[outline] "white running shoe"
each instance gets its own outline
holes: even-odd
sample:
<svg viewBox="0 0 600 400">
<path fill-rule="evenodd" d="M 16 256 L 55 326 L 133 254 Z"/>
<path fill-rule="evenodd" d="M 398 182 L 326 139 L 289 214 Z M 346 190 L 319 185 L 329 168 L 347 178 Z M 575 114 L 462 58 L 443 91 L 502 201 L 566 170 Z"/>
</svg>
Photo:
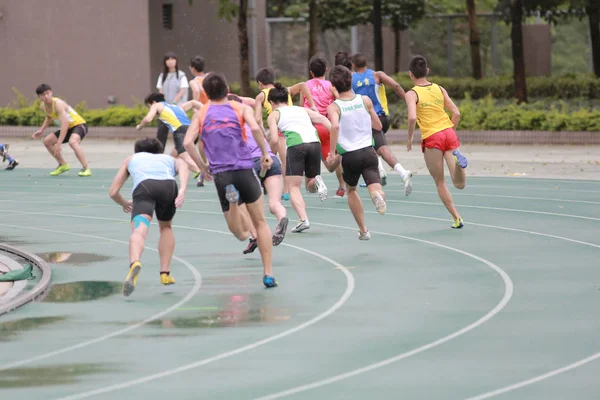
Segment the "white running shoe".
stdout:
<svg viewBox="0 0 600 400">
<path fill-rule="evenodd" d="M 292 233 L 297 233 L 301 232 L 310 228 L 310 225 L 308 220 L 303 220 L 305 221 L 299 220 L 297 225 L 292 229 Z"/>
<path fill-rule="evenodd" d="M 372 200 L 375 205 L 377 211 L 380 215 L 384 215 L 386 211 L 386 203 L 384 199 L 380 193 L 378 192 L 374 192 L 371 196 Z"/>
<path fill-rule="evenodd" d="M 371 239 L 371 236 L 369 232 L 368 231 L 366 232 L 359 232 L 359 234 L 358 239 L 361 240 L 366 241 Z"/>
<path fill-rule="evenodd" d="M 321 176 L 319 175 L 318 174 L 315 178 L 315 180 L 317 188 L 317 193 L 321 201 L 325 201 L 327 198 L 327 188 Z"/>
<path fill-rule="evenodd" d="M 405 196 L 409 196 L 412 192 L 412 172 L 408 170 L 403 180 L 405 191 Z"/>
<path fill-rule="evenodd" d="M 378 157 L 378 168 L 381 180 L 382 187 L 383 185 L 384 187 L 387 183 L 387 174 L 385 171 L 381 157 Z"/>
</svg>

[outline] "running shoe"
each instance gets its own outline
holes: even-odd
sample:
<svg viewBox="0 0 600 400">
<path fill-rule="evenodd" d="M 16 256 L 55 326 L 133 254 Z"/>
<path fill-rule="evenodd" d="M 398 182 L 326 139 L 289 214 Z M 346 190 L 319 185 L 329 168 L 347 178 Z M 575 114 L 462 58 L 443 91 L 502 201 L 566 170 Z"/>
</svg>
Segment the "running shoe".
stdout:
<svg viewBox="0 0 600 400">
<path fill-rule="evenodd" d="M 275 230 L 275 234 L 273 235 L 272 240 L 273 246 L 277 246 L 282 243 L 286 234 L 287 229 L 289 221 L 287 217 L 283 217 L 279 222 Z"/>
<path fill-rule="evenodd" d="M 17 166 L 19 165 L 18 161 L 16 159 L 14 160 L 8 164 L 8 166 L 4 169 L 8 170 L 12 170 Z"/>
<path fill-rule="evenodd" d="M 269 275 L 265 275 L 263 278 L 263 284 L 264 284 L 266 288 L 273 288 L 278 286 L 278 284 L 274 277 Z"/>
<path fill-rule="evenodd" d="M 81 168 L 80 173 L 79 171 L 78 176 L 83 177 L 87 177 L 92 176 L 91 170 L 88 168 Z"/>
<path fill-rule="evenodd" d="M 321 176 L 317 175 L 315 178 L 315 181 L 317 189 L 317 193 L 321 201 L 325 201 L 327 198 L 327 188 Z"/>
<path fill-rule="evenodd" d="M 380 215 L 384 215 L 386 211 L 386 203 L 382 195 L 378 192 L 374 192 L 371 196 L 373 202 L 377 211 Z"/>
<path fill-rule="evenodd" d="M 453 229 L 461 229 L 464 225 L 463 219 L 461 218 L 459 218 L 455 220 L 452 226 Z"/>
<path fill-rule="evenodd" d="M 366 232 L 359 232 L 359 237 L 358 235 L 359 240 L 361 240 L 366 241 L 371 239 L 371 236 L 369 232 L 368 231 Z"/>
<path fill-rule="evenodd" d="M 455 163 L 464 169 L 468 166 L 468 161 L 466 157 L 457 149 L 455 150 L 454 150 L 452 154 L 454 155 Z"/>
<path fill-rule="evenodd" d="M 69 164 L 65 164 L 63 165 L 59 165 L 55 170 L 50 173 L 51 176 L 57 176 L 70 170 L 70 168 Z"/>
<path fill-rule="evenodd" d="M 169 274 L 163 273 L 161 273 L 160 276 L 161 283 L 164 285 L 168 285 L 175 284 L 176 282 L 174 278 Z"/>
<path fill-rule="evenodd" d="M 250 238 L 249 241 L 249 243 L 245 249 L 243 250 L 243 254 L 246 254 L 253 253 L 256 249 L 258 245 L 257 243 L 257 239 Z"/>
<path fill-rule="evenodd" d="M 412 172 L 408 170 L 403 180 L 405 191 L 405 196 L 409 196 L 412 192 Z"/>
<path fill-rule="evenodd" d="M 310 225 L 308 220 L 299 220 L 296 226 L 292 229 L 292 233 L 297 233 L 301 232 L 310 228 Z"/>
<path fill-rule="evenodd" d="M 123 286 L 123 295 L 128 296 L 134 291 L 140 271 L 142 266 L 139 261 L 134 261 L 136 262 L 131 263 L 128 274 L 127 273 L 126 279 Z"/>
</svg>

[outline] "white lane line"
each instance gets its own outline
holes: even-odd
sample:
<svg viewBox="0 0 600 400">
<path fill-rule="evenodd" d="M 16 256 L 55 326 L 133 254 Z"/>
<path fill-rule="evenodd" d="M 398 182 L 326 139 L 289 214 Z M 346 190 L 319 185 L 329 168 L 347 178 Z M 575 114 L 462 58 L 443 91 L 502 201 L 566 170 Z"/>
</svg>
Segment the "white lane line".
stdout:
<svg viewBox="0 0 600 400">
<path fill-rule="evenodd" d="M 194 277 L 194 285 L 185 297 L 170 307 L 145 319 L 142 321 L 117 331 L 89 340 L 73 345 L 49 352 L 41 354 L 37 356 L 6 364 L 0 364 L 0 372 L 45 359 L 88 346 L 124 334 L 140 327 L 173 311 L 182 306 L 199 292 L 202 282 L 201 275 L 195 267 L 185 260 L 173 255 L 173 259 L 185 265 L 192 273 Z M 99 236 L 63 231 L 53 229 L 46 229 L 33 227 L 29 227 L 0 223 L 3 226 L 20 229 L 25 229 L 60 234 L 70 235 L 90 238 L 129 245 L 129 242 Z M 144 248 L 158 253 L 157 249 L 145 246 Z"/>
<path fill-rule="evenodd" d="M 464 400 L 481 400 L 489 398 L 515 390 L 538 382 L 555 376 L 574 369 L 596 360 L 600 358 L 600 352 L 593 355 L 575 362 L 566 366 L 556 369 L 544 374 L 510 385 L 504 387 L 493 391 L 487 392 Z"/>
<path fill-rule="evenodd" d="M 280 333 L 242 347 L 229 351 L 225 352 L 172 369 L 113 385 L 108 386 L 93 390 L 79 393 L 58 399 L 56 400 L 72 400 L 81 399 L 112 392 L 179 373 L 205 365 L 246 352 L 298 332 L 311 326 L 331 315 L 345 304 L 353 292 L 355 287 L 355 281 L 353 276 L 348 269 L 339 263 L 323 255 L 301 247 L 283 243 L 282 245 L 313 255 L 333 265 L 343 272 L 346 278 L 347 284 L 346 290 L 337 302 L 329 309 L 308 321 Z M 205 229 L 174 225 L 174 227 L 185 229 L 200 230 Z M 211 230 L 211 232 L 227 234 L 226 232 Z"/>
<path fill-rule="evenodd" d="M 460 336 L 484 324 L 496 315 L 509 303 L 514 291 L 514 285 L 509 275 L 499 267 L 491 262 L 483 258 L 473 254 L 456 248 L 425 240 L 384 232 L 370 231 L 371 233 L 415 241 L 435 246 L 465 255 L 483 263 L 500 275 L 504 283 L 505 288 L 503 297 L 496 306 L 482 317 L 469 325 L 461 329 L 430 343 L 411 350 L 372 364 L 324 379 L 258 398 L 254 400 L 272 400 L 296 394 L 320 387 L 380 368 L 439 346 Z M 326 224 L 318 223 L 321 225 L 341 229 L 348 229 L 357 230 L 348 227 L 330 224 Z"/>
</svg>

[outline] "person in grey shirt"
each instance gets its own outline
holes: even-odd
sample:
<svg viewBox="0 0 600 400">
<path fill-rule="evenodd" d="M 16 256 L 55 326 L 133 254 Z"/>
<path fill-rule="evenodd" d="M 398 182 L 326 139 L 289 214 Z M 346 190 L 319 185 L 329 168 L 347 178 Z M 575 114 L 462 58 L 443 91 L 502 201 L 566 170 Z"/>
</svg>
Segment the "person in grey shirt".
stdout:
<svg viewBox="0 0 600 400">
<path fill-rule="evenodd" d="M 167 52 L 164 57 L 163 62 L 163 71 L 159 76 L 156 86 L 160 93 L 164 94 L 166 103 L 180 105 L 187 102 L 189 85 L 185 72 L 179 69 L 177 57 L 173 52 Z M 169 134 L 169 128 L 159 120 L 158 125 L 157 138 L 165 149 L 167 138 Z"/>
</svg>

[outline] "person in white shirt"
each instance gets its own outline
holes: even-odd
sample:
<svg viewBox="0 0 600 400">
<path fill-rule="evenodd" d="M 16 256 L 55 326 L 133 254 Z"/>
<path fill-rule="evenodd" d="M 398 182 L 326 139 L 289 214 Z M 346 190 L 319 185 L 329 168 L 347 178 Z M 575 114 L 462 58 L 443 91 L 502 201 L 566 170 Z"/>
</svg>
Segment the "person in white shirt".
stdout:
<svg viewBox="0 0 600 400">
<path fill-rule="evenodd" d="M 156 87 L 160 93 L 164 94 L 165 100 L 168 104 L 180 105 L 188 101 L 189 83 L 185 72 L 179 69 L 177 56 L 171 52 L 167 52 L 164 57 L 163 62 L 163 72 L 159 75 Z M 158 124 L 157 138 L 165 150 L 167 138 L 169 134 L 169 129 L 165 124 L 159 121 Z"/>
<path fill-rule="evenodd" d="M 341 161 L 344 180 L 348 187 L 348 201 L 349 207 L 359 227 L 359 240 L 369 240 L 371 236 L 365 224 L 363 204 L 356 190 L 361 175 L 366 183 L 369 193 L 378 213 L 383 215 L 386 210 L 385 195 L 382 188 L 378 164 L 378 157 L 373 146 L 373 140 L 372 129 L 381 130 L 383 125 L 374 110 L 373 104 L 369 97 L 355 94 L 352 90 L 352 72 L 343 65 L 337 65 L 329 72 L 329 79 L 339 94 L 339 98 L 332 103 L 327 110 L 328 116 L 331 121 L 330 148 L 328 159 L 331 168 L 336 168 Z"/>
</svg>

